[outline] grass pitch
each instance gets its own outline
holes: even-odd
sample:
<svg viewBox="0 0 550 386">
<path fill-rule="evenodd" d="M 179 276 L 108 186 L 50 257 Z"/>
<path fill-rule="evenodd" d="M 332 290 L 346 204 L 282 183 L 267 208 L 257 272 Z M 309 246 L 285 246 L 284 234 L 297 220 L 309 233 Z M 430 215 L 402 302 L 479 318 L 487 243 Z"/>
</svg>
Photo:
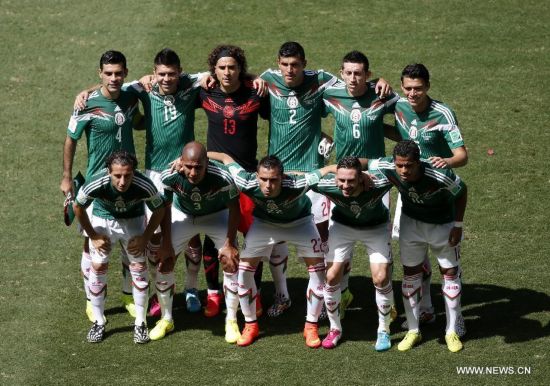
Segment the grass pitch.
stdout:
<svg viewBox="0 0 550 386">
<path fill-rule="evenodd" d="M 538 1 L 357 1 L 335 2 L 322 0 L 297 2 L 145 1 L 96 2 L 2 0 L 0 9 L 2 126 L 0 204 L 0 325 L 2 329 L 0 379 L 1 384 L 127 384 L 131 383 L 224 384 L 464 384 L 545 384 L 550 376 L 548 349 L 550 329 L 550 304 L 547 263 L 550 254 L 548 190 L 550 186 L 546 148 L 550 142 L 549 113 L 545 103 L 549 95 L 550 61 L 548 52 L 550 11 Z M 464 285 L 463 305 L 468 331 L 464 352 L 449 354 L 442 339 L 444 318 L 437 274 L 431 287 L 439 317 L 435 325 L 424 330 L 424 343 L 407 354 L 394 349 L 382 354 L 373 351 L 376 320 L 373 291 L 362 250 L 356 252 L 351 288 L 356 298 L 344 321 L 345 341 L 333 351 L 306 349 L 302 337 L 306 273 L 294 260 L 290 265 L 289 284 L 294 303 L 292 311 L 276 320 L 261 319 L 262 338 L 250 348 L 231 347 L 223 341 L 223 317 L 211 319 L 185 313 L 182 295 L 176 296 L 176 331 L 163 341 L 136 347 L 132 342 L 131 320 L 120 307 L 116 258 L 110 266 L 107 339 L 97 346 L 84 341 L 89 324 L 84 315 L 84 298 L 79 272 L 80 236 L 62 224 L 60 182 L 62 145 L 74 95 L 80 90 L 98 81 L 96 71 L 100 54 L 112 47 L 126 53 L 131 80 L 151 71 L 153 56 L 165 45 L 179 52 L 186 72 L 205 70 L 207 53 L 218 43 L 233 43 L 245 48 L 251 73 L 275 67 L 276 52 L 282 41 L 297 40 L 305 47 L 309 68 L 321 68 L 337 73 L 342 55 L 355 48 L 368 54 L 374 76 L 387 78 L 398 90 L 400 71 L 408 62 L 425 62 L 432 75 L 431 96 L 449 104 L 456 111 L 470 154 L 470 163 L 457 172 L 470 186 L 463 251 Z M 514 375 L 458 375 L 456 366 L 514 367 Z M 85 145 L 78 146 L 75 170 L 85 168 Z M 259 154 L 266 154 L 267 125 L 261 123 Z M 204 139 L 205 115 L 197 111 L 197 138 Z M 402 338 L 401 317 L 391 331 L 394 345 Z M 402 271 L 396 263 L 394 287 L 398 296 Z M 267 305 L 272 286 L 268 272 L 264 292 Z M 138 148 L 142 155 L 144 138 L 138 135 Z M 525 366 L 531 374 L 517 374 Z M 180 262 L 178 284 L 183 283 Z M 329 120 L 324 129 L 332 131 Z M 496 154 L 486 155 L 490 147 Z"/>
</svg>

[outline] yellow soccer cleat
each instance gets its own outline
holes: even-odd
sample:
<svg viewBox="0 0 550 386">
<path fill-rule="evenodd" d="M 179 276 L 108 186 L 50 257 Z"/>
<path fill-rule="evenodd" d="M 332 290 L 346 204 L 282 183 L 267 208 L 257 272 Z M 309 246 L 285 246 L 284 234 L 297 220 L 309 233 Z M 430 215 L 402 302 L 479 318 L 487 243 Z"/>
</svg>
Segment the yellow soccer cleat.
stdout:
<svg viewBox="0 0 550 386">
<path fill-rule="evenodd" d="M 167 333 L 168 333 L 174 330 L 174 325 L 173 321 L 169 320 L 161 319 L 157 321 L 156 326 L 150 331 L 149 335 L 150 339 L 154 341 L 159 340 L 165 337 Z"/>
<path fill-rule="evenodd" d="M 420 332 L 416 332 L 408 331 L 404 339 L 398 344 L 398 350 L 401 351 L 407 351 L 411 349 L 421 341 L 422 339 Z"/>
<path fill-rule="evenodd" d="M 241 336 L 241 334 L 236 320 L 228 320 L 225 325 L 225 341 L 228 343 L 232 344 L 236 343 Z"/>
<path fill-rule="evenodd" d="M 446 334 L 445 339 L 447 346 L 449 350 L 450 351 L 454 353 L 455 352 L 461 351 L 463 349 L 463 345 L 457 333 L 456 332 L 452 332 L 448 334 Z"/>
</svg>

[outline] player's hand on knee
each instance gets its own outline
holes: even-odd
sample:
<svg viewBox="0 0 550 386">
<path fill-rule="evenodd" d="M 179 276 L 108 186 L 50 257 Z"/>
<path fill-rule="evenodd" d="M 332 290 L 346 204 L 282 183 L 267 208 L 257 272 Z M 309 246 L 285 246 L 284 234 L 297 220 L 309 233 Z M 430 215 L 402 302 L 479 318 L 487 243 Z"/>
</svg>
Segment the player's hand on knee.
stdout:
<svg viewBox="0 0 550 386">
<path fill-rule="evenodd" d="M 176 259 L 174 255 L 166 256 L 168 255 L 161 255 L 159 256 L 164 256 L 159 258 L 158 271 L 164 273 L 168 273 L 173 271 L 175 265 Z"/>
<path fill-rule="evenodd" d="M 233 273 L 237 271 L 239 262 L 239 254 L 238 249 L 234 247 L 229 245 L 224 245 L 219 251 L 218 257 L 222 265 L 222 270 L 229 273 Z"/>
<path fill-rule="evenodd" d="M 449 237 L 449 244 L 451 247 L 455 247 L 461 241 L 462 235 L 462 228 L 458 227 L 453 227 L 450 232 Z"/>
<path fill-rule="evenodd" d="M 143 237 L 141 236 L 133 236 L 128 242 L 127 250 L 133 255 L 136 256 L 141 255 L 144 253 L 145 247 L 145 241 Z"/>
<path fill-rule="evenodd" d="M 99 251 L 104 254 L 106 254 L 110 253 L 111 249 L 111 243 L 110 238 L 106 235 L 99 235 L 94 238 L 90 238 L 93 244 L 94 248 L 95 248 Z"/>
</svg>

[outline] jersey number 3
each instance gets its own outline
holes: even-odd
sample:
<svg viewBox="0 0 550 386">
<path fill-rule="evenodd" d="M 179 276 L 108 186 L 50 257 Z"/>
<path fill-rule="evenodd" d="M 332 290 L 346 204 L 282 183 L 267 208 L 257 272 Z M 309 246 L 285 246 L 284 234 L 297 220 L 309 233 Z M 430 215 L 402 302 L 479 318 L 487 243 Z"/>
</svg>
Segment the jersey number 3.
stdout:
<svg viewBox="0 0 550 386">
<path fill-rule="evenodd" d="M 224 119 L 224 134 L 233 135 L 236 133 L 236 121 L 232 119 Z"/>
</svg>

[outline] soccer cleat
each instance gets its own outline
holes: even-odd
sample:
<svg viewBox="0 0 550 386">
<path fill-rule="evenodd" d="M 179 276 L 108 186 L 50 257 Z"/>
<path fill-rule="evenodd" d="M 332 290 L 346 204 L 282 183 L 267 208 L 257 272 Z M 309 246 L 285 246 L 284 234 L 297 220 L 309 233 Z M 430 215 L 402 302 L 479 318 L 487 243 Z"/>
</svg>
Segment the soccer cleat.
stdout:
<svg viewBox="0 0 550 386">
<path fill-rule="evenodd" d="M 100 325 L 96 322 L 94 322 L 92 326 L 87 335 L 87 341 L 91 343 L 96 343 L 101 342 L 104 338 L 105 331 L 105 327 L 104 325 Z"/>
<path fill-rule="evenodd" d="M 402 341 L 398 344 L 398 350 L 401 351 L 407 351 L 411 349 L 421 341 L 422 339 L 420 332 L 416 332 L 408 331 L 406 335 Z"/>
<path fill-rule="evenodd" d="M 214 317 L 218 315 L 220 313 L 221 309 L 222 296 L 218 293 L 212 293 L 207 295 L 207 302 L 204 311 L 204 315 L 207 317 Z"/>
<path fill-rule="evenodd" d="M 466 334 L 467 330 L 465 325 L 465 321 L 463 316 L 460 312 L 457 316 L 455 328 L 455 330 L 457 334 L 460 338 L 463 338 Z"/>
<path fill-rule="evenodd" d="M 391 342 L 389 333 L 385 331 L 378 332 L 377 339 L 375 345 L 375 350 L 379 352 L 388 351 L 391 347 Z"/>
<path fill-rule="evenodd" d="M 90 322 L 94 323 L 95 321 L 94 315 L 93 314 L 93 310 L 92 306 L 91 301 L 87 300 L 86 305 L 86 314 Z M 103 315 L 103 323 L 104 325 L 108 323 L 107 322 L 105 315 Z"/>
<path fill-rule="evenodd" d="M 228 320 L 225 325 L 225 341 L 228 343 L 232 344 L 237 342 L 241 336 L 238 325 L 236 320 Z"/>
<path fill-rule="evenodd" d="M 159 340 L 165 337 L 167 333 L 172 332 L 174 329 L 174 325 L 173 321 L 169 320 L 161 319 L 157 321 L 156 325 L 151 331 L 149 334 L 150 339 L 154 341 Z"/>
<path fill-rule="evenodd" d="M 341 297 L 341 299 L 339 307 L 340 314 L 340 318 L 342 321 L 345 317 L 345 313 L 348 307 L 352 302 L 354 297 L 348 287 L 346 290 L 342 292 Z"/>
<path fill-rule="evenodd" d="M 394 322 L 397 318 L 398 314 L 395 304 L 394 303 L 391 307 L 390 312 L 390 323 Z"/>
<path fill-rule="evenodd" d="M 144 344 L 148 342 L 150 340 L 147 327 L 144 322 L 140 325 L 135 325 L 134 328 L 134 335 L 133 337 L 134 343 L 139 344 Z"/>
<path fill-rule="evenodd" d="M 263 314 L 263 309 L 261 295 L 260 293 L 257 293 L 256 298 L 256 317 L 258 318 L 262 316 Z"/>
<path fill-rule="evenodd" d="M 435 322 L 436 317 L 435 313 L 431 312 L 421 312 L 419 319 L 419 325 L 422 325 L 431 324 Z M 402 329 L 407 330 L 408 328 L 408 324 L 406 320 L 401 324 Z"/>
<path fill-rule="evenodd" d="M 342 335 L 340 330 L 335 329 L 331 329 L 328 334 L 323 340 L 322 343 L 322 347 L 325 349 L 332 349 L 336 347 Z"/>
<path fill-rule="evenodd" d="M 134 301 L 133 297 L 131 294 L 127 294 L 123 293 L 121 297 L 122 302 L 125 308 L 130 315 L 134 318 L 136 317 L 136 313 Z"/>
<path fill-rule="evenodd" d="M 306 341 L 306 345 L 311 348 L 317 348 L 321 346 L 321 341 L 318 335 L 318 326 L 316 323 L 306 322 L 304 328 L 303 335 Z"/>
<path fill-rule="evenodd" d="M 160 317 L 161 315 L 161 307 L 156 294 L 150 298 L 150 303 L 148 315 L 152 317 Z"/>
<path fill-rule="evenodd" d="M 274 304 L 272 304 L 269 308 L 266 314 L 270 317 L 277 317 L 283 314 L 286 310 L 290 308 L 291 304 L 291 300 L 290 299 L 283 296 L 284 295 L 277 294 L 274 298 Z"/>
<path fill-rule="evenodd" d="M 186 289 L 185 293 L 186 299 L 186 307 L 188 312 L 193 313 L 199 312 L 201 309 L 201 304 L 198 295 L 198 290 L 194 288 L 190 288 L 192 289 Z"/>
<path fill-rule="evenodd" d="M 253 343 L 257 338 L 259 334 L 259 327 L 257 322 L 247 322 L 240 337 L 236 340 L 237 345 L 243 347 L 247 346 Z"/>
<path fill-rule="evenodd" d="M 463 349 L 463 345 L 457 333 L 456 332 L 452 332 L 450 333 L 445 335 L 445 340 L 447 344 L 449 351 L 454 352 L 452 353 L 457 352 Z"/>
</svg>

